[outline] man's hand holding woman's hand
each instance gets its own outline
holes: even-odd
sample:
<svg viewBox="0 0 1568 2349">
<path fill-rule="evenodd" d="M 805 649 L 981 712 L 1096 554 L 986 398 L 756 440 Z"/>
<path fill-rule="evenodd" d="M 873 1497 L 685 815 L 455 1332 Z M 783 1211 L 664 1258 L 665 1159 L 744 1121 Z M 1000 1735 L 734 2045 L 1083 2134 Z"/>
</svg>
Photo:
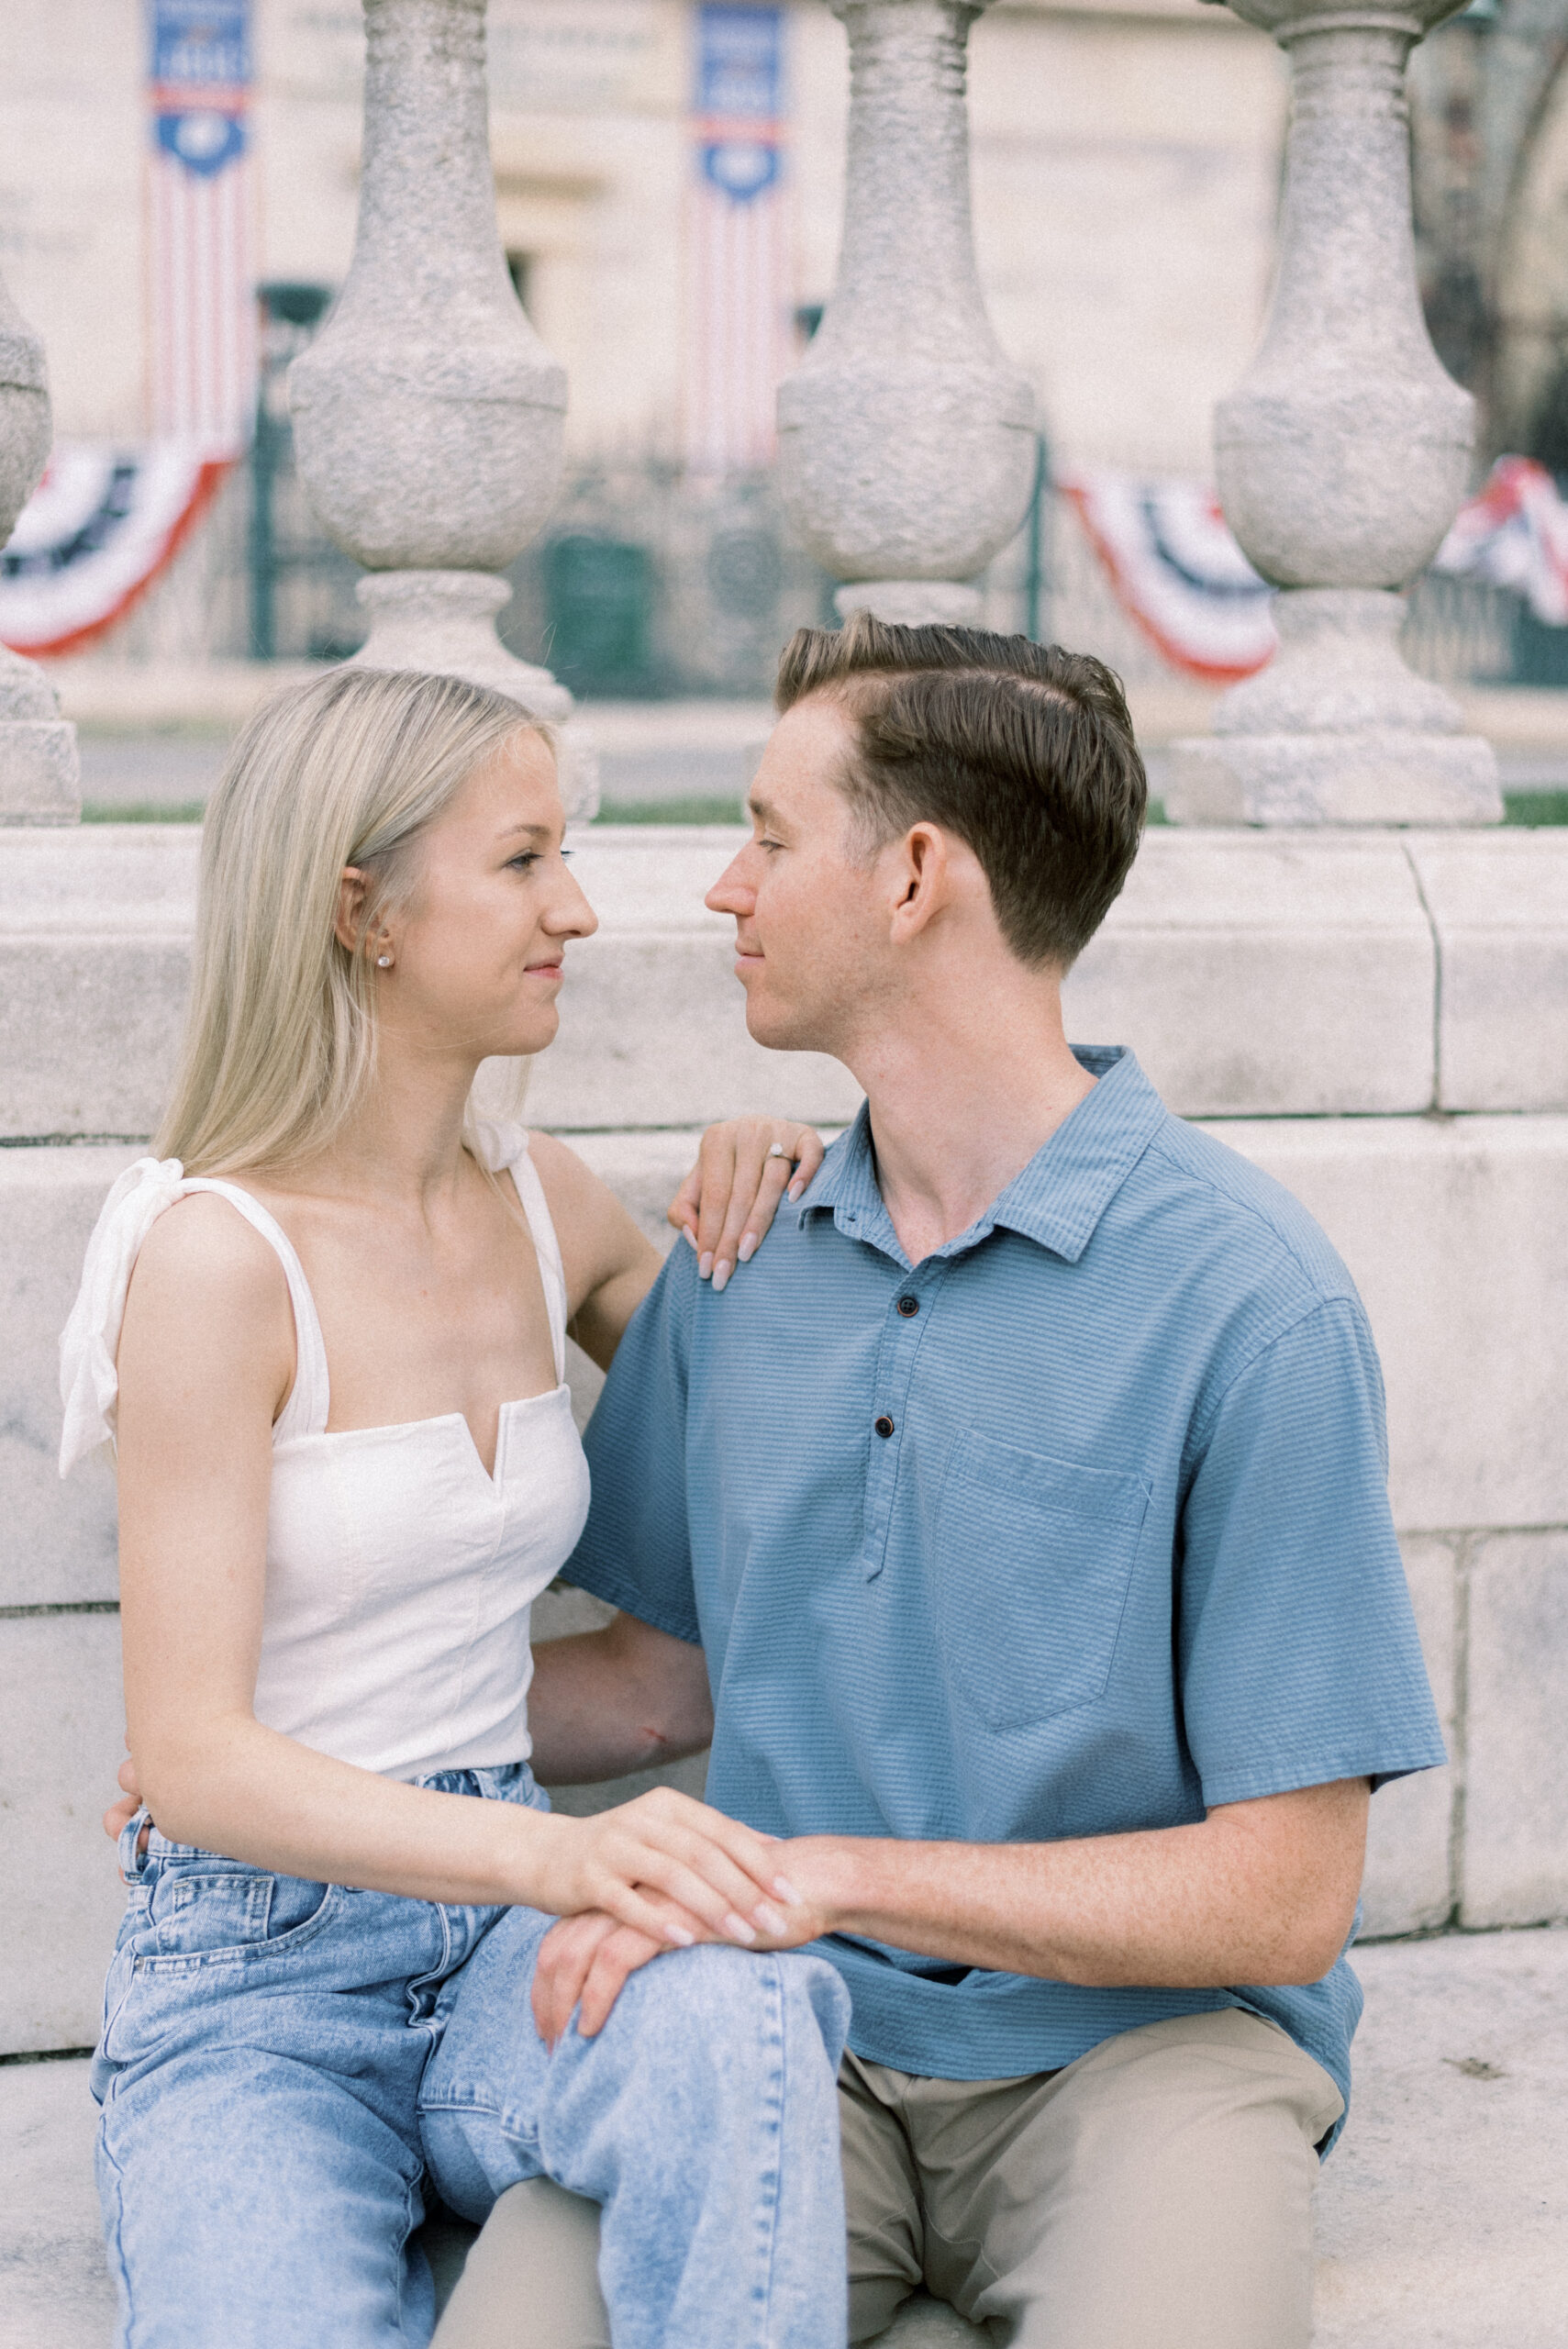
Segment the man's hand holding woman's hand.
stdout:
<svg viewBox="0 0 1568 2349">
<path fill-rule="evenodd" d="M 793 1933 L 789 1914 L 799 1898 L 780 1872 L 777 1842 L 672 1787 L 661 1786 L 631 1801 L 586 1819 L 533 1813 L 528 1842 L 527 1882 L 515 1896 L 519 1901 L 567 1917 L 599 1911 L 662 1948 L 686 1947 L 703 1939 L 743 1946 L 786 1945 Z"/>
<path fill-rule="evenodd" d="M 537 1964 L 531 1999 L 536 2024 L 547 2046 L 554 2047 L 576 2012 L 578 2032 L 584 2037 L 595 2036 L 606 2021 L 616 1999 L 630 1975 L 672 1946 L 667 1921 L 656 1931 L 639 1929 L 601 1909 L 562 1918 L 545 1936 Z M 774 1879 L 789 1896 L 782 1932 L 763 1931 L 750 1946 L 757 1953 L 798 1947 L 836 1929 L 825 1900 L 810 1891 L 813 1874 L 808 1842 L 772 1843 L 774 1867 L 793 1869 L 793 1875 Z M 695 1937 L 709 1943 L 726 1941 L 729 1936 L 707 1930 Z M 668 1902 L 650 1897 L 663 1920 L 672 1917 Z"/>
</svg>

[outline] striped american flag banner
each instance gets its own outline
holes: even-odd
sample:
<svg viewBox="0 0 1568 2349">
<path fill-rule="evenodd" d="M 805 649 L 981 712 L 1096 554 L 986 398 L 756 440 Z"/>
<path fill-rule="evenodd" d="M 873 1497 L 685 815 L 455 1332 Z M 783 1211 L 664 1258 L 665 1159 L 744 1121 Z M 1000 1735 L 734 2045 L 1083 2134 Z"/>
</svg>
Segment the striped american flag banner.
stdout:
<svg viewBox="0 0 1568 2349">
<path fill-rule="evenodd" d="M 746 5 L 746 0 L 703 0 L 694 12 L 695 45 L 691 179 L 688 192 L 685 390 L 685 451 L 692 471 L 711 476 L 765 465 L 773 455 L 776 386 L 791 362 L 793 255 L 783 153 L 784 10 L 780 6 Z"/>
<path fill-rule="evenodd" d="M 250 77 L 250 0 L 149 0 L 150 137 L 147 168 L 148 409 L 151 434 L 219 454 L 243 449 L 253 430 L 257 380 L 257 335 L 248 108 Z"/>
</svg>

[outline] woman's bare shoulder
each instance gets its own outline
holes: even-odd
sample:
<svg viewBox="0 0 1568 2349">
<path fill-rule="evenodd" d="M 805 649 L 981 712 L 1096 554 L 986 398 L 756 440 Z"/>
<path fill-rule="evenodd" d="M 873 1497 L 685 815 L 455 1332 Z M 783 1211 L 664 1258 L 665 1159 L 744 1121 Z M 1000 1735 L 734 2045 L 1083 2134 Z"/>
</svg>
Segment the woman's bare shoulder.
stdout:
<svg viewBox="0 0 1568 2349">
<path fill-rule="evenodd" d="M 562 1252 L 570 1287 L 584 1294 L 647 1255 L 656 1271 L 659 1257 L 615 1192 L 565 1143 L 548 1134 L 531 1133 L 528 1149 L 542 1185 Z"/>
<path fill-rule="evenodd" d="M 287 1303 L 287 1279 L 278 1252 L 230 1201 L 213 1192 L 189 1192 L 159 1216 L 143 1240 L 133 1274 L 132 1291 L 142 1301 L 216 1308 L 246 1315 L 267 1312 Z"/>
<path fill-rule="evenodd" d="M 590 1201 L 597 1194 L 614 1197 L 576 1152 L 554 1135 L 532 1130 L 528 1136 L 528 1153 L 539 1174 L 553 1212 L 557 1206 Z"/>
</svg>

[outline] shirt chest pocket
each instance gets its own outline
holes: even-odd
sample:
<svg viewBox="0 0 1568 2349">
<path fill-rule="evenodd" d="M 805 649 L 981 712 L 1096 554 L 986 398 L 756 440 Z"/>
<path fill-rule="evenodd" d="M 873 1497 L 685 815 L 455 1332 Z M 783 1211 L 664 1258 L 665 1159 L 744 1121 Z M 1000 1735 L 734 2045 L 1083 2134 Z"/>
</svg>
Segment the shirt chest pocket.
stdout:
<svg viewBox="0 0 1568 2349">
<path fill-rule="evenodd" d="M 937 1531 L 938 1618 L 945 1669 L 954 1698 L 993 1730 L 1008 1730 L 1035 1723 L 1103 1696 L 1107 1684 L 1150 1497 L 1145 1481 L 1131 1474 L 1089 1467 L 970 1433 L 956 1445 L 943 1486 Z"/>
</svg>

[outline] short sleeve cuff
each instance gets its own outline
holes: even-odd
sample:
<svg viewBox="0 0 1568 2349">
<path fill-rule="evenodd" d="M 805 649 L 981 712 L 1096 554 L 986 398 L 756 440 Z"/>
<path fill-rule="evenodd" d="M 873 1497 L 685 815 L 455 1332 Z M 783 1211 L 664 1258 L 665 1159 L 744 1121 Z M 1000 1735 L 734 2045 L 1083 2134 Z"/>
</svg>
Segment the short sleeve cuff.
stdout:
<svg viewBox="0 0 1568 2349">
<path fill-rule="evenodd" d="M 651 1626 L 691 1645 L 702 1646 L 701 1630 L 694 1611 L 656 1602 L 631 1579 L 599 1564 L 575 1558 L 562 1571 L 561 1579 Z"/>
<path fill-rule="evenodd" d="M 1440 1738 L 1401 1750 L 1384 1747 L 1370 1754 L 1366 1749 L 1349 1748 L 1304 1760 L 1258 1761 L 1203 1775 L 1203 1797 L 1207 1809 L 1358 1777 L 1367 1777 L 1373 1791 L 1395 1779 L 1447 1765 L 1449 1756 Z"/>
</svg>

